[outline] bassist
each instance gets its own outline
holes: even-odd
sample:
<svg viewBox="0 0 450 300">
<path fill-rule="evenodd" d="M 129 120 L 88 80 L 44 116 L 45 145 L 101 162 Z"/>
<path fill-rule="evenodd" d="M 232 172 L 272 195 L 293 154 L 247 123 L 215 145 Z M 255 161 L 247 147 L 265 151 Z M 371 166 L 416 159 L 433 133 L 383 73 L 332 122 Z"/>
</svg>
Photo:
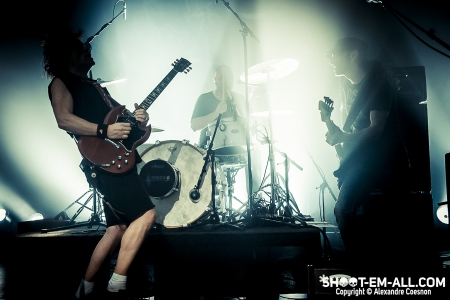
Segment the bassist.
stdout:
<svg viewBox="0 0 450 300">
<path fill-rule="evenodd" d="M 342 92 L 346 97 L 344 106 L 349 108 L 342 130 L 331 122 L 327 123 L 326 143 L 333 146 L 342 145 L 344 154 L 340 162 L 340 167 L 334 174 L 338 179 L 339 194 L 334 211 L 337 223 L 342 237 L 349 262 L 360 267 L 364 266 L 358 258 L 369 257 L 368 249 L 375 249 L 378 245 L 369 245 L 375 236 L 370 236 L 371 230 L 368 217 L 371 211 L 367 209 L 363 211 L 363 223 L 358 223 L 356 215 L 358 209 L 368 203 L 370 194 L 377 190 L 386 195 L 398 195 L 406 191 L 408 162 L 399 131 L 397 127 L 397 119 L 395 107 L 395 93 L 394 86 L 387 72 L 378 61 L 369 61 L 366 56 L 367 50 L 367 43 L 357 38 L 348 37 L 339 40 L 331 51 L 326 54 L 330 64 L 334 69 L 335 76 L 342 76 L 346 85 Z M 391 196 L 390 200 L 376 205 L 384 205 L 383 210 L 392 212 L 399 197 Z M 380 218 L 373 233 L 381 234 Z M 376 267 L 378 262 L 372 261 Z"/>
</svg>

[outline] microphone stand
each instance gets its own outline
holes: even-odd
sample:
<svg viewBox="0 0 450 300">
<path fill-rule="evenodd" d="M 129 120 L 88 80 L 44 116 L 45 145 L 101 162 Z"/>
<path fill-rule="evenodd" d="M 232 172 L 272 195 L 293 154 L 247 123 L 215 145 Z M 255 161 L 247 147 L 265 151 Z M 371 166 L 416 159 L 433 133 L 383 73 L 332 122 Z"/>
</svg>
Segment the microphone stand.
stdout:
<svg viewBox="0 0 450 300">
<path fill-rule="evenodd" d="M 216 207 L 215 194 L 216 181 L 215 166 L 215 152 L 216 151 L 212 150 L 213 144 L 216 134 L 218 128 L 221 120 L 222 114 L 219 114 L 218 119 L 217 117 L 215 128 L 213 134 L 210 139 L 210 142 L 208 146 L 207 152 L 204 158 L 204 163 L 197 183 L 194 187 L 189 194 L 191 200 L 195 203 L 197 203 L 200 197 L 200 190 L 204 180 L 205 175 L 206 175 L 209 162 L 211 162 L 211 183 L 212 187 L 211 191 L 212 205 L 212 211 L 206 219 L 205 221 L 199 222 L 197 224 L 186 227 L 187 228 L 192 228 L 202 226 L 207 224 L 220 225 L 226 225 L 234 228 L 238 228 L 240 227 L 230 224 L 220 223 L 220 219 L 218 215 Z"/>
<path fill-rule="evenodd" d="M 100 33 L 110 25 L 111 25 L 116 18 L 123 14 L 124 14 L 125 17 L 126 9 L 126 4 L 124 4 L 124 6 L 121 12 L 120 12 L 109 21 L 102 26 L 99 31 L 98 31 L 93 35 L 88 38 L 84 44 L 87 48 L 88 46 L 90 50 L 92 47 L 90 44 L 94 38 L 95 39 L 98 35 L 99 37 Z M 91 80 L 93 78 L 91 69 L 89 72 L 89 76 Z M 116 2 L 116 5 L 119 1 L 120 3 L 120 0 Z M 126 2 L 124 1 L 123 1 L 124 3 Z"/>
<path fill-rule="evenodd" d="M 447 54 L 433 47 L 424 41 L 416 34 L 410 29 L 399 19 L 398 15 L 410 23 L 415 27 L 424 33 L 428 35 L 428 37 L 440 44 L 443 47 L 448 50 L 450 50 L 450 45 L 439 38 L 435 34 L 435 30 L 432 28 L 427 31 L 416 23 L 410 19 L 393 8 L 391 4 L 383 0 L 367 0 L 368 3 L 377 3 L 382 5 L 386 10 L 390 11 L 399 22 L 409 31 L 417 38 L 423 43 L 432 49 L 450 59 L 450 55 Z"/>
<path fill-rule="evenodd" d="M 312 156 L 307 150 L 305 147 L 305 149 L 307 153 L 314 165 L 322 179 L 322 182 L 318 188 L 320 189 L 319 194 L 319 206 L 320 204 L 320 199 L 322 199 L 322 204 L 320 213 L 322 217 L 321 218 L 322 223 L 323 222 L 327 222 L 326 221 L 325 213 L 324 194 L 326 188 L 336 203 L 337 199 L 330 187 L 327 181 L 323 172 L 316 162 L 315 161 Z"/>
<path fill-rule="evenodd" d="M 246 136 L 247 158 L 247 165 L 248 173 L 247 171 L 248 179 L 248 198 L 249 208 L 247 216 L 249 218 L 253 217 L 254 214 L 253 209 L 253 198 L 252 183 L 253 183 L 251 167 L 250 139 L 250 135 L 249 131 L 250 127 L 249 101 L 248 92 L 248 73 L 247 50 L 247 43 L 246 38 L 249 33 L 252 38 L 254 38 L 259 44 L 259 40 L 243 21 L 241 19 L 237 13 L 233 11 L 228 2 L 221 0 L 221 1 L 226 8 L 232 12 L 234 16 L 238 19 L 242 28 L 241 33 L 243 38 L 244 50 L 244 54 L 245 90 L 245 94 L 246 102 L 245 100 L 246 120 Z"/>
</svg>

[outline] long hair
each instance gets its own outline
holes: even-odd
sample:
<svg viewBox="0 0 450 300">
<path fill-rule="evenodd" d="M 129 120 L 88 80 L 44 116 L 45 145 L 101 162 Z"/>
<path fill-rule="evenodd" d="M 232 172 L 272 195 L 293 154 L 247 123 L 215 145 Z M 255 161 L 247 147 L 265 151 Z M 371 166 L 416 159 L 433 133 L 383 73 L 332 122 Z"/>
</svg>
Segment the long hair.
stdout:
<svg viewBox="0 0 450 300">
<path fill-rule="evenodd" d="M 75 32 L 67 26 L 60 27 L 48 33 L 41 44 L 43 48 L 43 60 L 42 62 L 44 70 L 48 78 L 56 77 L 68 72 L 70 61 L 71 52 L 83 45 L 81 41 L 83 31 L 79 29 Z"/>
</svg>

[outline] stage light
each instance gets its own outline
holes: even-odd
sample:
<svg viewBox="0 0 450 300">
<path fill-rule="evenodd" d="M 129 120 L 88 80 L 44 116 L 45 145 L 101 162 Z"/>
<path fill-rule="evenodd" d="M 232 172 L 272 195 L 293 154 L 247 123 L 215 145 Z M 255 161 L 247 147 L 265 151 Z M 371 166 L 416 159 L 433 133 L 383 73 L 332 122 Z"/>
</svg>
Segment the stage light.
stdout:
<svg viewBox="0 0 450 300">
<path fill-rule="evenodd" d="M 4 220 L 5 219 L 7 215 L 7 211 L 5 209 L 1 208 L 0 209 L 0 222 Z"/>
<path fill-rule="evenodd" d="M 33 214 L 29 217 L 27 221 L 43 220 L 41 219 L 43 219 L 43 215 L 39 213 L 35 213 Z"/>
<path fill-rule="evenodd" d="M 436 212 L 436 213 L 438 220 L 445 224 L 449 224 L 449 218 L 448 213 L 449 213 L 448 209 L 448 205 L 447 202 L 441 202 L 443 203 L 438 203 L 438 207 L 439 206 Z"/>
</svg>

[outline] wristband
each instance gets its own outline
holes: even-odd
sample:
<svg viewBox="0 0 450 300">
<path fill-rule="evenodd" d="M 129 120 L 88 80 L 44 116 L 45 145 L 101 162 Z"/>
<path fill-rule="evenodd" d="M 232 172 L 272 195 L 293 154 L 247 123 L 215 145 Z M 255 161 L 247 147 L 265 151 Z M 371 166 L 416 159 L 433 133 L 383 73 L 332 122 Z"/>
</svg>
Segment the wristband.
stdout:
<svg viewBox="0 0 450 300">
<path fill-rule="evenodd" d="M 107 138 L 107 131 L 109 124 L 98 124 L 97 129 L 97 137 L 104 139 Z"/>
</svg>

